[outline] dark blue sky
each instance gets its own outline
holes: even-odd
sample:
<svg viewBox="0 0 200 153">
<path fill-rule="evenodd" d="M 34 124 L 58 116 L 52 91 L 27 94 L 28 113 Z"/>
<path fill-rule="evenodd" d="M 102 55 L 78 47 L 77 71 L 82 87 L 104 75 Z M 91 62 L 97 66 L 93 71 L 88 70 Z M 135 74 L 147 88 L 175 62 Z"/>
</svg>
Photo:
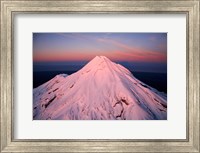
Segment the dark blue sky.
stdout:
<svg viewBox="0 0 200 153">
<path fill-rule="evenodd" d="M 158 72 L 167 73 L 167 33 L 33 33 L 33 67 L 34 71 L 75 71 L 81 68 L 86 63 L 96 56 L 106 56 L 111 60 L 120 64 L 132 71 L 151 72 Z"/>
</svg>

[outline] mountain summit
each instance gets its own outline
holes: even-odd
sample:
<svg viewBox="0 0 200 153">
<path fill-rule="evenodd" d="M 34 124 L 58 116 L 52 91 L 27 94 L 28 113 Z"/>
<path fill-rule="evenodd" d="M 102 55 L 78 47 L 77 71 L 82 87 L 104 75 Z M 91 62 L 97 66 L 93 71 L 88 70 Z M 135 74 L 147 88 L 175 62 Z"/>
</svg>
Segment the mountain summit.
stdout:
<svg viewBox="0 0 200 153">
<path fill-rule="evenodd" d="M 163 120 L 167 119 L 167 99 L 166 95 L 147 85 L 135 78 L 129 70 L 122 66 L 111 61 L 106 56 L 97 56 L 93 59 L 81 69 L 77 72 L 68 76 L 65 74 L 61 74 L 56 76 L 47 82 L 33 90 L 33 119 L 46 120 L 48 119 L 53 120 Z"/>
</svg>

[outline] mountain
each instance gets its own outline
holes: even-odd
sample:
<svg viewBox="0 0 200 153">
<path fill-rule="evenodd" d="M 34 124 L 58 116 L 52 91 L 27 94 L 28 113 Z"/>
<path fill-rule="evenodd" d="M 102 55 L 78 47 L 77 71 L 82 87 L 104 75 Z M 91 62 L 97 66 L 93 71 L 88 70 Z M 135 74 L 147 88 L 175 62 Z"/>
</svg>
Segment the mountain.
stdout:
<svg viewBox="0 0 200 153">
<path fill-rule="evenodd" d="M 166 94 L 160 92 L 135 78 L 129 70 L 122 66 L 111 61 L 107 58 L 103 56 L 97 56 L 77 72 L 70 75 L 62 74 L 56 76 L 52 79 L 33 90 L 33 119 L 38 120 L 113 120 L 167 120 L 167 99 Z"/>
</svg>

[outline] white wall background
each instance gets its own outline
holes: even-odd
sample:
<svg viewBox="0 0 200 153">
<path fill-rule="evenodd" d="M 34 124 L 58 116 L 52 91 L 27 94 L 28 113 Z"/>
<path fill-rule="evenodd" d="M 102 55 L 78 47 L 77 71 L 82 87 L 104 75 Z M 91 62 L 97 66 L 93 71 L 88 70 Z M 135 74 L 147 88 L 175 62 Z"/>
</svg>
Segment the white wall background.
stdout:
<svg viewBox="0 0 200 153">
<path fill-rule="evenodd" d="M 14 121 L 14 137 L 17 139 L 185 139 L 186 137 L 186 16 L 182 14 L 174 15 L 161 14 L 157 15 L 138 14 L 132 15 L 81 15 L 70 14 L 44 15 L 19 14 L 15 16 L 14 30 L 15 32 L 14 38 L 15 38 L 14 56 L 15 62 L 14 70 L 15 68 L 15 82 Z M 32 117 L 32 39 L 32 32 L 168 32 L 168 53 L 167 51 L 168 64 L 168 120 L 164 121 L 82 121 L 33 121 Z"/>
</svg>

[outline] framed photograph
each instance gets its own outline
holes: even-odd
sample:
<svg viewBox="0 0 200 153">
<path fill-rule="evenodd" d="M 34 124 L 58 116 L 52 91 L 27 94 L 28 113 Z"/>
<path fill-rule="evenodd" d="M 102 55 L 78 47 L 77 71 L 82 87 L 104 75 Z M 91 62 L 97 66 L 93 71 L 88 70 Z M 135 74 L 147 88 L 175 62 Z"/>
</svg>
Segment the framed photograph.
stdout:
<svg viewBox="0 0 200 153">
<path fill-rule="evenodd" d="M 33 33 L 33 120 L 167 120 L 167 33 L 102 33 Z M 157 90 L 138 80 L 140 79 L 157 88 Z"/>
<path fill-rule="evenodd" d="M 26 0 L 22 1 L 1 0 L 1 76 L 0 90 L 1 110 L 1 152 L 200 152 L 199 145 L 199 80 L 200 76 L 199 51 L 199 0 L 191 1 L 156 1 L 152 0 L 142 1 L 135 0 L 125 1 L 95 1 L 91 0 L 81 1 L 61 1 L 57 0 L 45 1 Z"/>
</svg>

